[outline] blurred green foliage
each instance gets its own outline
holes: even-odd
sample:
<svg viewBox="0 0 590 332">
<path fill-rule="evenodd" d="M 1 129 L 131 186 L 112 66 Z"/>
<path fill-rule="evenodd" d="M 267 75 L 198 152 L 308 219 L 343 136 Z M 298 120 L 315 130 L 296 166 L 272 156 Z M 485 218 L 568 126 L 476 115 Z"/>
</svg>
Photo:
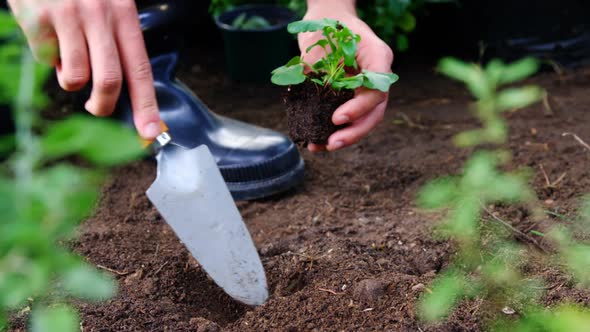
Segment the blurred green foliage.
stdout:
<svg viewBox="0 0 590 332">
<path fill-rule="evenodd" d="M 534 204 L 536 198 L 533 190 L 529 185 L 526 171 L 506 171 L 503 166 L 511 159 L 511 154 L 500 146 L 508 140 L 508 128 L 501 112 L 525 107 L 540 100 L 545 92 L 537 86 L 517 87 L 513 85 L 537 72 L 538 64 L 535 59 L 526 59 L 510 64 L 505 64 L 499 60 L 493 60 L 484 67 L 463 62 L 453 58 L 445 58 L 440 61 L 438 69 L 441 73 L 465 84 L 476 99 L 472 109 L 474 116 L 483 123 L 481 128 L 460 133 L 453 138 L 456 146 L 475 148 L 459 175 L 442 177 L 425 185 L 419 193 L 418 202 L 421 207 L 429 209 L 445 209 L 446 216 L 438 227 L 439 233 L 454 241 L 458 247 L 453 263 L 434 280 L 431 292 L 426 294 L 420 299 L 419 314 L 422 319 L 431 322 L 439 321 L 447 317 L 461 300 L 469 298 L 481 298 L 494 317 L 498 318 L 503 308 L 516 311 L 522 319 L 514 321 L 498 321 L 493 330 L 535 331 L 581 331 L 589 327 L 590 311 L 573 306 L 558 307 L 551 311 L 544 310 L 539 303 L 543 288 L 542 281 L 523 277 L 521 269 L 528 256 L 527 248 L 514 241 L 511 233 L 494 228 L 486 219 L 504 222 L 488 209 L 495 204 Z M 558 259 L 572 274 L 582 286 L 590 287 L 590 246 L 576 241 L 568 227 L 560 226 L 554 228 L 548 235 L 559 247 Z M 590 202 L 582 210 L 582 223 L 590 214 Z M 508 83 L 511 87 L 502 89 Z"/>
<path fill-rule="evenodd" d="M 504 143 L 508 137 L 506 124 L 499 113 L 524 107 L 542 98 L 543 92 L 539 87 L 533 86 L 506 89 L 498 91 L 501 86 L 518 82 L 538 71 L 538 64 L 536 60 L 529 58 L 507 65 L 500 60 L 493 60 L 484 68 L 477 65 L 465 63 L 453 58 L 445 58 L 440 61 L 439 71 L 449 77 L 464 83 L 476 99 L 474 110 L 474 115 L 484 124 L 482 128 L 461 133 L 455 137 L 455 143 L 459 146 L 464 147 L 480 145 L 485 143 L 498 144 Z"/>
<path fill-rule="evenodd" d="M 409 48 L 410 44 L 408 36 L 416 28 L 417 20 L 416 14 L 424 8 L 428 3 L 456 3 L 456 0 L 369 0 L 359 2 L 358 9 L 360 17 L 385 41 L 392 44 L 395 50 L 403 52 Z"/>
<path fill-rule="evenodd" d="M 526 332 L 587 332 L 590 328 L 590 315 L 587 309 L 586 310 L 574 305 L 563 305 L 550 309 L 542 309 L 538 308 L 529 312 L 526 316 L 519 320 L 515 321 L 501 321 L 496 324 L 494 330 L 499 331 Z"/>
<path fill-rule="evenodd" d="M 68 297 L 99 301 L 112 297 L 116 290 L 113 278 L 97 270 L 67 248 L 66 243 L 74 238 L 77 224 L 91 213 L 97 199 L 99 186 L 105 174 L 105 167 L 133 160 L 143 153 L 135 132 L 108 121 L 80 115 L 48 124 L 40 118 L 35 111 L 45 106 L 48 99 L 42 88 L 50 69 L 35 63 L 10 14 L 2 11 L 0 15 L 0 37 L 4 41 L 0 46 L 0 103 L 11 106 L 17 130 L 15 134 L 0 139 L 0 149 L 2 160 L 0 164 L 0 332 L 6 328 L 8 315 L 26 306 L 32 307 L 30 326 L 33 331 L 79 331 L 78 314 L 65 302 Z M 70 162 L 75 154 L 102 168 L 89 168 Z"/>
</svg>

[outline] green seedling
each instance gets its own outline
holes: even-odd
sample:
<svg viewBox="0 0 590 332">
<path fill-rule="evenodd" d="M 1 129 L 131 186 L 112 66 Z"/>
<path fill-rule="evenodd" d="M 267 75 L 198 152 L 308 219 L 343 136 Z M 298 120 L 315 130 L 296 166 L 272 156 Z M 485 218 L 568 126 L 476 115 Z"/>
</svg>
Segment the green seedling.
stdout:
<svg viewBox="0 0 590 332">
<path fill-rule="evenodd" d="M 308 80 L 324 87 L 330 87 L 336 90 L 347 89 L 355 89 L 361 87 L 387 92 L 392 84 L 398 80 L 398 75 L 391 73 L 381 73 L 364 70 L 356 75 L 351 76 L 347 75 L 347 69 L 358 70 L 356 55 L 360 36 L 355 34 L 341 22 L 329 19 L 321 20 L 307 20 L 294 22 L 288 25 L 288 31 L 293 34 L 321 31 L 323 37 L 307 48 L 306 53 L 317 47 L 323 49 L 325 56 L 313 64 L 306 63 L 301 57 L 294 57 L 287 64 L 276 69 L 272 73 L 271 81 L 275 84 L 283 86 L 300 84 Z M 304 73 L 307 67 L 310 73 Z"/>
<path fill-rule="evenodd" d="M 528 256 L 530 248 L 513 241 L 512 232 L 536 245 L 536 240 L 523 233 L 489 209 L 495 203 L 533 205 L 536 199 L 525 171 L 509 172 L 502 167 L 511 157 L 511 153 L 500 147 L 508 140 L 508 127 L 502 115 L 504 111 L 521 108 L 541 100 L 545 91 L 535 86 L 501 88 L 508 84 L 513 85 L 536 72 L 539 63 L 533 59 L 526 59 L 507 65 L 498 60 L 494 60 L 484 67 L 447 57 L 439 63 L 439 71 L 456 80 L 463 82 L 475 97 L 473 113 L 482 123 L 482 127 L 456 135 L 453 140 L 457 146 L 475 148 L 475 152 L 467 161 L 460 175 L 440 178 L 426 185 L 419 194 L 419 206 L 430 209 L 445 209 L 447 214 L 440 226 L 441 232 L 459 246 L 453 263 L 433 282 L 432 293 L 422 296 L 419 306 L 420 318 L 430 322 L 439 321 L 447 317 L 461 300 L 471 298 L 480 298 L 498 322 L 496 328 L 503 330 L 532 331 L 573 331 L 587 328 L 590 311 L 575 307 L 561 307 L 552 312 L 543 311 L 539 301 L 543 287 L 541 281 L 524 278 L 521 269 Z M 558 261 L 567 268 L 582 286 L 590 286 L 590 246 L 575 241 L 568 228 L 557 227 L 546 234 L 536 231 L 530 231 L 536 235 L 553 240 L 559 247 Z M 524 318 L 515 322 L 502 322 L 498 315 L 503 312 L 516 312 Z M 589 204 L 581 213 L 590 215 Z"/>
<path fill-rule="evenodd" d="M 16 126 L 16 134 L 0 138 L 0 152 L 5 161 L 0 162 L 0 332 L 7 328 L 9 315 L 30 310 L 30 331 L 78 331 L 80 327 L 78 313 L 67 303 L 73 298 L 94 301 L 102 301 L 114 295 L 116 288 L 114 279 L 93 267 L 65 246 L 75 237 L 77 224 L 92 213 L 107 166 L 123 163 L 141 156 L 142 150 L 134 132 L 106 120 L 80 116 L 75 116 L 59 122 L 48 123 L 39 117 L 36 110 L 44 107 L 48 100 L 42 88 L 50 68 L 35 63 L 10 14 L 0 11 L 0 36 L 6 42 L 0 46 L 0 103 L 11 106 Z M 80 156 L 98 167 L 81 167 L 67 161 L 73 155 Z"/>
</svg>

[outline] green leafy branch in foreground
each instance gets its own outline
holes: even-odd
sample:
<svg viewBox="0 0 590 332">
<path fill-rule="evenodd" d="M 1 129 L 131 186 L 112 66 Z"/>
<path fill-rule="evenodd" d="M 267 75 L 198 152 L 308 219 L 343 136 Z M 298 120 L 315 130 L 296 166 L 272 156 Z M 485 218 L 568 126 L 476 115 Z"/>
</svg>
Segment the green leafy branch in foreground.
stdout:
<svg viewBox="0 0 590 332">
<path fill-rule="evenodd" d="M 387 92 L 392 84 L 400 78 L 394 73 L 381 73 L 364 70 L 356 75 L 347 76 L 346 68 L 358 69 L 356 55 L 360 36 L 355 34 L 341 22 L 329 19 L 322 20 L 307 20 L 294 22 L 288 25 L 288 31 L 293 34 L 321 31 L 323 37 L 307 48 L 306 53 L 317 47 L 323 49 L 325 56 L 314 64 L 309 64 L 299 57 L 294 57 L 287 64 L 276 69 L 272 73 L 271 81 L 275 84 L 284 86 L 300 84 L 308 79 L 317 84 L 325 87 L 330 86 L 336 90 L 345 89 L 355 89 L 362 86 L 371 89 Z M 304 72 L 306 67 L 310 69 L 311 73 L 306 75 Z"/>
<path fill-rule="evenodd" d="M 445 318 L 463 298 L 481 298 L 493 315 L 500 313 L 502 308 L 516 309 L 523 318 L 516 322 L 500 322 L 505 329 L 509 326 L 520 331 L 559 331 L 555 327 L 575 326 L 580 327 L 579 323 L 590 320 L 590 312 L 566 305 L 548 313 L 538 303 L 542 281 L 523 277 L 520 270 L 527 258 L 527 248 L 513 241 L 511 233 L 493 223 L 483 223 L 484 216 L 494 216 L 487 207 L 496 203 L 513 204 L 532 204 L 535 199 L 534 191 L 528 184 L 527 173 L 523 171 L 509 172 L 503 170 L 501 166 L 511 159 L 511 153 L 503 149 L 488 147 L 506 143 L 509 131 L 501 112 L 525 107 L 541 99 L 544 92 L 537 86 L 513 87 L 501 89 L 503 85 L 517 83 L 536 72 L 539 64 L 533 59 L 526 59 L 507 65 L 498 60 L 491 61 L 485 68 L 447 57 L 440 62 L 439 69 L 443 74 L 465 83 L 476 99 L 472 112 L 484 124 L 481 128 L 461 133 L 454 137 L 454 142 L 461 147 L 477 147 L 485 144 L 488 148 L 477 149 L 466 163 L 461 175 L 439 178 L 426 185 L 419 194 L 419 206 L 430 209 L 446 209 L 446 216 L 439 227 L 441 233 L 458 245 L 455 261 L 433 282 L 432 293 L 424 295 L 420 300 L 419 313 L 422 319 L 433 323 Z M 579 281 L 586 283 L 590 280 L 590 247 L 573 241 L 569 231 L 562 227 L 556 228 L 549 234 L 560 247 L 560 259 Z M 531 329 L 535 325 L 542 329 Z"/>
<path fill-rule="evenodd" d="M 66 303 L 70 297 L 99 301 L 111 297 L 116 289 L 114 281 L 110 276 L 98 271 L 68 249 L 66 244 L 74 238 L 76 225 L 91 213 L 96 201 L 100 184 L 107 167 L 134 159 L 143 154 L 135 133 L 109 121 L 79 115 L 47 125 L 34 110 L 44 107 L 48 99 L 41 90 L 49 69 L 34 62 L 11 16 L 6 12 L 0 12 L 0 38 L 6 42 L 0 46 L 0 103 L 11 106 L 16 126 L 16 134 L 0 138 L 0 196 L 0 332 L 6 328 L 9 315 L 18 316 L 17 311 L 26 312 L 32 308 L 30 324 L 32 331 L 78 331 L 80 327 L 76 311 Z M 67 157 L 77 154 L 100 168 L 96 169 L 86 168 L 67 162 Z"/>
</svg>

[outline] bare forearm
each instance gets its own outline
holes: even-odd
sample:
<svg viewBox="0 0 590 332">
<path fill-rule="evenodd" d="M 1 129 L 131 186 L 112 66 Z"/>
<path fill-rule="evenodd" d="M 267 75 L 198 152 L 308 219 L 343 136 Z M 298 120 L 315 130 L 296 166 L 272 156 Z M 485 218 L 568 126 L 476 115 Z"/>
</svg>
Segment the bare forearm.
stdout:
<svg viewBox="0 0 590 332">
<path fill-rule="evenodd" d="M 342 10 L 356 15 L 356 5 L 355 7 L 356 1 L 354 0 L 307 0 L 308 11 L 314 11 L 319 10 L 324 11 L 328 9 L 337 10 L 337 11 Z"/>
</svg>

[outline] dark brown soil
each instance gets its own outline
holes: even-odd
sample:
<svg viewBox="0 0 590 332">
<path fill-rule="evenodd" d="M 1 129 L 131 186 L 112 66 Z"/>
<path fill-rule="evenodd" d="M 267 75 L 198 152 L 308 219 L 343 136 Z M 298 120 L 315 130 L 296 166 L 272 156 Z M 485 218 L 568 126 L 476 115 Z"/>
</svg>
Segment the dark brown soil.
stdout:
<svg viewBox="0 0 590 332">
<path fill-rule="evenodd" d="M 84 331 L 472 331 L 484 331 L 486 320 L 492 315 L 481 300 L 464 301 L 445 323 L 433 326 L 422 323 L 416 317 L 416 301 L 440 271 L 452 260 L 453 244 L 434 238 L 431 231 L 440 215 L 422 212 L 414 204 L 416 191 L 426 182 L 440 175 L 458 172 L 469 151 L 454 148 L 450 139 L 458 132 L 478 125 L 469 114 L 469 96 L 462 87 L 422 69 L 401 68 L 402 80 L 392 90 L 389 110 L 382 125 L 359 144 L 336 153 L 314 154 L 301 150 L 308 166 L 305 184 L 293 192 L 267 200 L 239 203 L 239 207 L 260 252 L 267 274 L 271 296 L 266 304 L 253 309 L 236 303 L 217 288 L 183 247 L 143 194 L 155 176 L 155 165 L 148 160 L 117 169 L 104 189 L 97 211 L 82 227 L 75 249 L 93 263 L 115 272 L 120 287 L 118 296 L 104 304 L 79 304 Z M 590 153 L 571 137 L 562 137 L 562 132 L 573 132 L 590 143 L 590 69 L 585 69 L 560 77 L 549 72 L 533 80 L 548 89 L 552 113 L 538 105 L 507 115 L 511 128 L 509 146 L 515 156 L 509 167 L 528 166 L 534 176 L 530 179 L 545 210 L 572 216 L 581 196 L 590 191 Z M 282 131 L 287 131 L 283 105 L 277 99 L 280 89 L 230 84 L 212 69 L 195 65 L 184 69 L 183 79 L 215 110 L 226 115 Z M 566 301 L 589 306 L 590 292 L 576 287 L 576 283 L 544 255 L 536 253 L 526 265 L 526 276 L 543 278 L 547 286 L 542 300 L 547 306 Z M 531 230 L 544 232 L 561 220 L 551 215 L 542 221 L 533 221 L 522 209 L 496 207 L 495 211 L 522 232 L 529 234 Z M 551 182 L 566 174 L 556 186 L 547 186 L 541 166 Z M 522 244 L 536 250 L 528 242 Z"/>
<path fill-rule="evenodd" d="M 310 143 L 326 145 L 331 134 L 345 126 L 335 126 L 332 121 L 332 116 L 334 112 L 338 107 L 354 97 L 354 91 L 345 89 L 338 91 L 328 88 L 323 87 L 307 79 L 304 83 L 298 85 L 290 86 L 285 94 L 284 101 L 286 108 L 289 131 L 289 135 L 295 143 L 301 143 L 305 146 Z"/>
</svg>

